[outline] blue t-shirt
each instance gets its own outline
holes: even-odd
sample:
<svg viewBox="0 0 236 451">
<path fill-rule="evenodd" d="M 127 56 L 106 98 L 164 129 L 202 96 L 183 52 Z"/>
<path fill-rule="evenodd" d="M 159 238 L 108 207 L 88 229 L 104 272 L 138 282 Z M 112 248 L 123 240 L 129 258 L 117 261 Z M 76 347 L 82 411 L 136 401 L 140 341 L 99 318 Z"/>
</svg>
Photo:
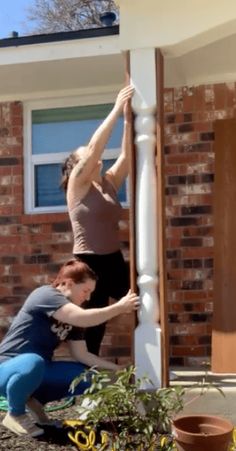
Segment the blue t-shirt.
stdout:
<svg viewBox="0 0 236 451">
<path fill-rule="evenodd" d="M 54 351 L 62 341 L 71 340 L 84 340 L 84 333 L 82 329 L 65 323 L 59 322 L 51 316 L 61 307 L 70 302 L 61 292 L 49 285 L 35 289 L 29 296 L 13 321 L 8 331 L 0 345 L 0 363 L 9 358 L 11 358 L 23 353 L 36 353 L 47 360 L 51 360 L 53 355 Z"/>
</svg>

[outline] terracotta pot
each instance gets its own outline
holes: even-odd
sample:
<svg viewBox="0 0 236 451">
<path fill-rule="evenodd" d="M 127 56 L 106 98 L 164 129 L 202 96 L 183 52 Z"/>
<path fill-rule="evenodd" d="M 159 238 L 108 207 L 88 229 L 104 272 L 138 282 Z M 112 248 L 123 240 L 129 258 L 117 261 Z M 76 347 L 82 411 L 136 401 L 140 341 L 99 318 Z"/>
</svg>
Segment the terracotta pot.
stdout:
<svg viewBox="0 0 236 451">
<path fill-rule="evenodd" d="M 173 421 L 173 425 L 172 429 L 178 451 L 227 451 L 232 438 L 233 426 L 231 422 L 221 417 L 208 415 L 189 415 L 180 417 Z"/>
</svg>

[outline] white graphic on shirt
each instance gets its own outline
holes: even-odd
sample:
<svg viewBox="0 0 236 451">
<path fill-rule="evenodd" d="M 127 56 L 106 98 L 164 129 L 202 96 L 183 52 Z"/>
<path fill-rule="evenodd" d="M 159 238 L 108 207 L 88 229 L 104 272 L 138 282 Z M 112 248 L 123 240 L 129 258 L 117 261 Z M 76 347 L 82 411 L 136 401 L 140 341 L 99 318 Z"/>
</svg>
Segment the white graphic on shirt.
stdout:
<svg viewBox="0 0 236 451">
<path fill-rule="evenodd" d="M 71 325 L 60 322 L 56 322 L 58 323 L 54 323 L 51 327 L 51 331 L 56 334 L 58 338 L 62 341 L 66 339 L 73 326 Z"/>
</svg>

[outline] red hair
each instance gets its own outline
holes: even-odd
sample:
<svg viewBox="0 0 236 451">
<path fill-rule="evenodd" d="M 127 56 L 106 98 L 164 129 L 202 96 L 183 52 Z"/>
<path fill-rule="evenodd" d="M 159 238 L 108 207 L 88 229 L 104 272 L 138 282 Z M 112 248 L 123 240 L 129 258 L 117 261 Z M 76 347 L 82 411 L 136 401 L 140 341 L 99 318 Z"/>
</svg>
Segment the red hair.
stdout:
<svg viewBox="0 0 236 451">
<path fill-rule="evenodd" d="M 68 261 L 62 266 L 53 282 L 52 281 L 52 286 L 55 288 L 62 283 L 69 279 L 70 279 L 75 283 L 82 283 L 89 279 L 95 280 L 96 281 L 97 280 L 97 276 L 93 270 L 85 263 L 81 261 L 77 260 L 73 259 L 75 260 L 70 260 Z"/>
</svg>

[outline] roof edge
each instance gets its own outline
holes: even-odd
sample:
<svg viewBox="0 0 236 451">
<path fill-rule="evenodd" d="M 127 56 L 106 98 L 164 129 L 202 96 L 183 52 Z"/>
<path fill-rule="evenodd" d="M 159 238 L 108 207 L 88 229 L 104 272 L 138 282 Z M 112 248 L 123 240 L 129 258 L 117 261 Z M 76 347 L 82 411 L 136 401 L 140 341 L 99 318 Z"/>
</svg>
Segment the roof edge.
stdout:
<svg viewBox="0 0 236 451">
<path fill-rule="evenodd" d="M 115 25 L 113 26 L 102 27 L 100 28 L 86 29 L 74 31 L 56 32 L 58 33 L 43 34 L 26 36 L 18 37 L 12 37 L 0 39 L 0 48 L 9 47 L 14 47 L 19 46 L 40 44 L 45 43 L 57 42 L 73 40 L 78 39 L 82 39 L 95 38 L 108 36 L 119 35 L 119 25 Z"/>
</svg>

